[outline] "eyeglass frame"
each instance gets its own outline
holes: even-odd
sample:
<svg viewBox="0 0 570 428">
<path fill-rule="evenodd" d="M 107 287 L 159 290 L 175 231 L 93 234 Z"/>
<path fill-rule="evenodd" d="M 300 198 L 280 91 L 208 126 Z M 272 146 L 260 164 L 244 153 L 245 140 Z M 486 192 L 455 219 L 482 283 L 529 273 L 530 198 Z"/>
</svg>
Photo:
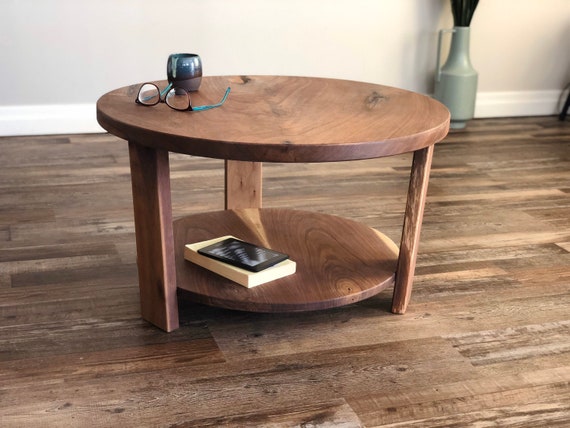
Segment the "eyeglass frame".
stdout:
<svg viewBox="0 0 570 428">
<path fill-rule="evenodd" d="M 157 85 L 151 82 L 146 82 L 141 85 L 138 92 L 135 101 L 135 103 L 143 106 L 150 107 L 154 106 L 160 103 L 165 103 L 169 107 L 177 111 L 204 111 L 222 106 L 226 100 L 231 90 L 231 86 L 227 88 L 225 93 L 220 102 L 211 105 L 197 106 L 192 106 L 190 95 L 184 88 L 178 87 L 174 87 L 171 82 L 162 92 Z M 168 93 L 173 90 L 176 91 L 183 91 L 188 99 L 188 107 L 183 109 L 176 108 L 169 104 L 166 100 Z M 150 85 L 156 88 L 158 95 L 158 99 L 153 104 L 146 104 L 140 101 L 141 89 L 147 85 Z"/>
</svg>

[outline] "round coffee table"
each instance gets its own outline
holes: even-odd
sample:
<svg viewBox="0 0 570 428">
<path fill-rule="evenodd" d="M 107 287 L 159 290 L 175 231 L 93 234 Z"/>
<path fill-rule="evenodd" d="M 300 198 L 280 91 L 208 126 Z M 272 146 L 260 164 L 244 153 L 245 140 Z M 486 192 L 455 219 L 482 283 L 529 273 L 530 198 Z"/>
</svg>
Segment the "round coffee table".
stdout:
<svg viewBox="0 0 570 428">
<path fill-rule="evenodd" d="M 177 287 L 186 290 L 196 302 L 240 310 L 272 312 L 323 309 L 352 303 L 371 296 L 394 284 L 392 312 L 404 313 L 410 298 L 434 143 L 445 138 L 449 128 L 449 112 L 442 104 L 426 96 L 395 88 L 353 81 L 317 78 L 273 76 L 218 76 L 204 78 L 199 91 L 191 94 L 193 106 L 217 103 L 229 85 L 233 89 L 223 107 L 201 112 L 177 112 L 162 103 L 150 108 L 134 103 L 140 84 L 117 89 L 102 96 L 97 102 L 97 119 L 103 128 L 129 142 L 142 317 L 169 332 L 178 327 Z M 262 162 L 325 162 L 376 158 L 414 151 L 400 248 L 380 232 L 354 221 L 330 215 L 287 209 L 262 208 Z M 217 237 L 230 235 L 289 254 L 298 265 L 295 274 L 248 290 L 183 259 L 184 245 Z M 172 217 L 168 155 L 169 151 L 198 156 L 225 159 L 226 188 L 225 210 L 188 216 L 173 222 Z M 167 82 L 155 82 L 162 90 Z"/>
</svg>

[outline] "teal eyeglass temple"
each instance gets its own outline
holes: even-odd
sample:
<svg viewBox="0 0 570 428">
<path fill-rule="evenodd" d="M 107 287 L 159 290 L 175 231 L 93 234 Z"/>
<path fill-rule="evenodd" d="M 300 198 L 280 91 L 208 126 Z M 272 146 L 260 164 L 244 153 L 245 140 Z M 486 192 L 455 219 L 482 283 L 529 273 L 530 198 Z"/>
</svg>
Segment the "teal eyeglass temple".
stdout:
<svg viewBox="0 0 570 428">
<path fill-rule="evenodd" d="M 169 83 L 167 87 L 162 91 L 161 90 L 160 95 L 161 97 L 165 95 L 172 87 L 172 83 Z"/>
<path fill-rule="evenodd" d="M 202 111 L 207 110 L 221 106 L 226 100 L 232 88 L 228 87 L 225 93 L 220 102 L 212 105 L 199 106 L 193 107 L 190 104 L 189 109 L 193 111 Z"/>
<path fill-rule="evenodd" d="M 226 100 L 231 90 L 230 86 L 227 88 L 225 93 L 220 102 L 212 105 L 197 106 L 193 107 L 191 104 L 188 92 L 182 88 L 173 88 L 171 83 L 164 89 L 161 92 L 156 85 L 152 83 L 146 83 L 141 86 L 135 102 L 145 106 L 153 106 L 161 102 L 165 103 L 170 107 L 178 111 L 202 111 L 220 107 Z M 185 96 L 185 101 L 183 107 L 169 102 L 169 95 L 171 91 L 174 91 L 175 96 L 180 96 L 180 90 Z M 143 91 L 146 87 L 148 91 Z M 150 93 L 150 95 L 143 95 Z"/>
</svg>

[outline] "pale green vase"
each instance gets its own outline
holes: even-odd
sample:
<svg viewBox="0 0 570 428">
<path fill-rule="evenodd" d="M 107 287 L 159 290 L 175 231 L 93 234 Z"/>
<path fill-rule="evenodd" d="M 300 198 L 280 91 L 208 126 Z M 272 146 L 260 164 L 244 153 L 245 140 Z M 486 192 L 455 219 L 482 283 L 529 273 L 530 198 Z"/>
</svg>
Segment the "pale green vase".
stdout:
<svg viewBox="0 0 570 428">
<path fill-rule="evenodd" d="M 470 27 L 455 27 L 450 30 L 440 30 L 438 42 L 438 53 L 434 97 L 441 102 L 451 111 L 451 121 L 450 128 L 461 129 L 466 126 L 466 122 L 474 117 L 475 103 L 477 90 L 478 74 L 471 64 L 469 53 L 470 37 Z M 444 33 L 451 33 L 452 37 L 449 55 L 444 65 L 440 67 L 441 46 Z"/>
</svg>

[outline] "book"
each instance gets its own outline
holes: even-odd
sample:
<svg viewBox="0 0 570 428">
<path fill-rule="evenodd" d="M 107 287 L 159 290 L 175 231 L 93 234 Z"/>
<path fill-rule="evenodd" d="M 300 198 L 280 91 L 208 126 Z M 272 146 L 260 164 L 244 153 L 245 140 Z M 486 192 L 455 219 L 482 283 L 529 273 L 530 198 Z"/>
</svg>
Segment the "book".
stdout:
<svg viewBox="0 0 570 428">
<path fill-rule="evenodd" d="M 292 274 L 296 273 L 296 263 L 292 260 L 288 259 L 258 272 L 249 271 L 211 258 L 198 253 L 198 250 L 230 238 L 238 239 L 232 236 L 224 236 L 214 239 L 185 245 L 184 254 L 185 259 L 200 266 L 237 283 L 247 288 L 251 288 Z"/>
</svg>

